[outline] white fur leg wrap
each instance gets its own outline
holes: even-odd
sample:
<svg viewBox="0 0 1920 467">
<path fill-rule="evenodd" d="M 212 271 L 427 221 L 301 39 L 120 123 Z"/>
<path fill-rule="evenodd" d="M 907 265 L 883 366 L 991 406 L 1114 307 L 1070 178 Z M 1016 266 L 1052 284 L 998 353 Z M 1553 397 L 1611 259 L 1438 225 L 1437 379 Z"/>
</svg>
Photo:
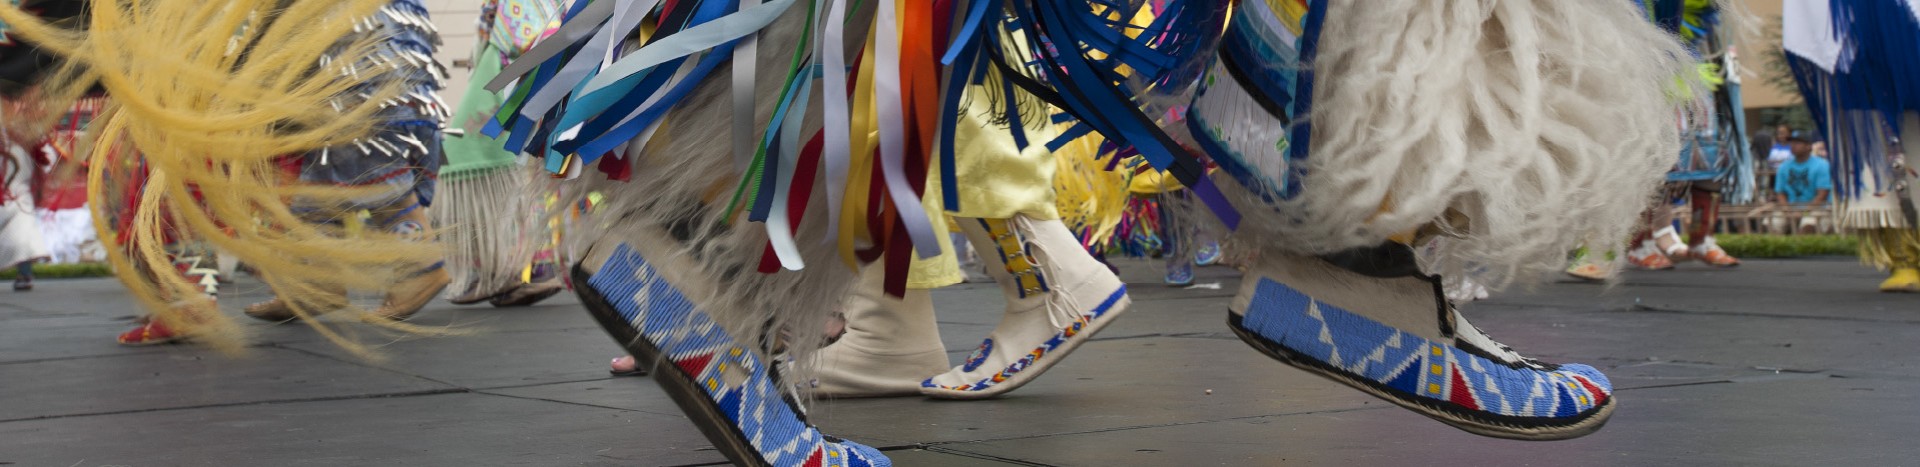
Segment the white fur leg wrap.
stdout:
<svg viewBox="0 0 1920 467">
<path fill-rule="evenodd" d="M 619 157 L 632 168 L 629 181 L 612 181 L 596 170 L 586 170 L 580 181 L 586 185 L 570 194 L 579 197 L 598 190 L 605 199 L 588 217 L 591 225 L 573 229 L 566 240 L 574 250 L 610 248 L 623 242 L 664 270 L 665 279 L 742 343 L 760 343 L 771 348 L 777 338 L 800 365 L 801 374 L 788 374 L 789 381 L 804 381 L 811 354 L 826 340 L 822 331 L 828 318 L 838 311 L 853 282 L 855 273 L 841 263 L 831 242 L 803 241 L 798 244 L 807 269 L 766 274 L 757 272 L 768 237 L 763 224 L 746 222 L 744 209 L 727 219 L 729 195 L 741 176 L 732 159 L 726 128 L 733 117 L 727 80 L 707 80 L 669 113 L 665 122 L 643 148 Z M 822 239 L 827 226 L 824 189 L 816 185 L 797 238 Z M 771 44 L 790 44 L 798 39 L 806 11 L 794 8 L 762 33 L 761 40 Z M 777 102 L 784 73 L 759 72 L 755 90 L 760 102 Z M 792 56 L 784 47 L 760 47 L 757 69 L 782 71 Z M 772 117 L 773 105 L 760 105 L 754 117 L 757 129 L 763 131 Z M 820 127 L 812 111 L 804 132 L 810 134 Z M 721 67 L 713 76 L 728 76 L 728 67 Z"/>
<path fill-rule="evenodd" d="M 1261 199 L 1242 190 L 1230 189 L 1246 216 L 1240 234 L 1283 241 L 1252 242 L 1295 252 L 1320 253 L 1375 244 L 1443 218 L 1451 210 L 1471 219 L 1428 258 L 1430 272 L 1456 275 L 1472 269 L 1480 283 L 1498 287 L 1518 277 L 1556 271 L 1565 263 L 1566 252 L 1584 243 L 1595 248 L 1618 250 L 1680 147 L 1675 114 L 1684 110 L 1678 91 L 1692 83 L 1691 58 L 1676 40 L 1647 21 L 1631 1 L 1445 0 L 1332 0 L 1319 44 L 1312 112 L 1312 138 L 1299 196 L 1263 207 Z"/>
</svg>

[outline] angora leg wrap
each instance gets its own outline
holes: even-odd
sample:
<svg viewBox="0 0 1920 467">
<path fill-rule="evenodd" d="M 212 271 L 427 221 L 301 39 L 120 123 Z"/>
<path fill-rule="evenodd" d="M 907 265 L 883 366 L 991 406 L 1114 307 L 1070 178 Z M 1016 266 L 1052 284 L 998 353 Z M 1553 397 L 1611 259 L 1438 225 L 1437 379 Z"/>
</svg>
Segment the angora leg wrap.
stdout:
<svg viewBox="0 0 1920 467">
<path fill-rule="evenodd" d="M 821 240 L 826 230 L 825 196 L 818 185 L 796 236 L 807 269 L 767 274 L 756 272 L 767 238 L 764 224 L 746 222 L 744 208 L 732 219 L 725 218 L 732 189 L 741 177 L 730 154 L 728 123 L 733 117 L 729 103 L 730 89 L 725 79 L 709 79 L 676 107 L 643 150 L 630 152 L 631 181 L 609 181 L 590 167 L 582 177 L 596 179 L 575 193 L 603 192 L 606 200 L 589 217 L 594 226 L 572 230 L 568 240 L 584 253 L 588 271 L 596 270 L 617 245 L 625 242 L 654 265 L 685 265 L 660 271 L 664 279 L 743 343 L 784 335 L 784 346 L 797 362 L 809 362 L 811 353 L 823 343 L 825 320 L 838 310 L 856 276 L 839 260 L 833 244 Z M 763 104 L 778 100 L 791 50 L 787 48 L 797 40 L 807 11 L 796 7 L 762 33 L 758 60 L 756 129 L 764 132 L 775 106 Z M 811 121 L 802 135 L 812 135 L 820 126 Z M 729 76 L 730 66 L 721 66 L 712 76 Z"/>
<path fill-rule="evenodd" d="M 1499 287 L 1520 276 L 1558 271 L 1578 243 L 1618 250 L 1680 146 L 1675 120 L 1691 84 L 1691 57 L 1676 40 L 1648 22 L 1631 1 L 1451 0 L 1332 0 L 1319 44 L 1312 112 L 1312 144 L 1299 197 L 1267 204 L 1243 190 L 1230 189 L 1246 217 L 1240 234 L 1281 240 L 1256 243 L 1297 253 L 1320 253 L 1371 245 L 1439 220 L 1451 209 L 1471 219 L 1425 264 L 1431 272 L 1453 275 L 1472 269 L 1481 283 Z"/>
<path fill-rule="evenodd" d="M 456 295 L 472 290 L 493 293 L 522 282 L 521 273 L 539 250 L 548 245 L 552 237 L 547 227 L 553 211 L 565 212 L 567 205 L 544 210 L 549 175 L 531 168 L 505 167 L 481 175 L 440 179 L 440 195 L 433 210 L 446 247 L 445 268 L 453 278 L 450 293 Z"/>
</svg>

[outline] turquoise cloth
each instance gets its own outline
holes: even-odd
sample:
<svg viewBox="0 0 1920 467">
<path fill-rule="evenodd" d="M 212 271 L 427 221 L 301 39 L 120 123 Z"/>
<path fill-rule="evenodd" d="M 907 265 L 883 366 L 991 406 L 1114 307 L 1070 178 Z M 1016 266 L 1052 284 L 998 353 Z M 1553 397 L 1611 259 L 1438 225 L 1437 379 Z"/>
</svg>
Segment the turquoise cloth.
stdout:
<svg viewBox="0 0 1920 467">
<path fill-rule="evenodd" d="M 1811 157 L 1804 161 L 1790 160 L 1780 166 L 1776 174 L 1775 191 L 1785 196 L 1789 204 L 1806 204 L 1814 201 L 1818 191 L 1831 191 L 1833 187 L 1828 160 L 1818 157 Z"/>
</svg>

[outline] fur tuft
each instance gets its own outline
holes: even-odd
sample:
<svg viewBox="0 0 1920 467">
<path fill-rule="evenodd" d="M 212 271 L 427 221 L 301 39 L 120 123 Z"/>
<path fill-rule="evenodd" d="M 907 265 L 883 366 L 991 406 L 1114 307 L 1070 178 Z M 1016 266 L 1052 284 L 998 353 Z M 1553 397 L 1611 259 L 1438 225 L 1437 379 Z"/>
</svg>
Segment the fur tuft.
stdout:
<svg viewBox="0 0 1920 467">
<path fill-rule="evenodd" d="M 1699 92 L 1689 53 L 1628 2 L 1499 0 L 1332 0 L 1324 23 L 1315 70 L 1312 149 L 1304 162 L 1301 195 L 1269 205 L 1234 183 L 1224 183 L 1246 215 L 1238 235 L 1255 238 L 1285 238 L 1283 242 L 1240 242 L 1300 253 L 1322 253 L 1370 245 L 1431 225 L 1454 237 L 1426 259 L 1430 271 L 1454 277 L 1476 270 L 1474 281 L 1496 287 L 1524 277 L 1559 271 L 1571 250 L 1582 243 L 1619 252 L 1680 144 L 1675 121 L 1685 86 Z M 1465 223 L 1442 222 L 1451 212 L 1461 214 Z"/>
</svg>

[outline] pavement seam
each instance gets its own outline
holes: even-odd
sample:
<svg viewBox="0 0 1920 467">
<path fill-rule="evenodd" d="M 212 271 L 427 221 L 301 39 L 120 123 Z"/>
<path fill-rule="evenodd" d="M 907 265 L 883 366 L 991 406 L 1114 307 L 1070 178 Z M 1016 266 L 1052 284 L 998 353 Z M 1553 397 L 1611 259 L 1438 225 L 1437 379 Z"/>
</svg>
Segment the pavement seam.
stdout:
<svg viewBox="0 0 1920 467">
<path fill-rule="evenodd" d="M 881 451 L 888 452 L 916 449 L 942 454 L 982 460 L 994 461 L 1008 464 L 1035 467 L 1057 467 L 1053 465 L 970 452 L 921 444 L 907 445 L 875 448 Z M 727 462 L 712 462 L 708 463 L 685 464 L 669 466 L 667 467 L 711 467 L 732 465 Z"/>
<path fill-rule="evenodd" d="M 1055 467 L 1051 464 L 1047 464 L 980 453 L 966 451 L 934 445 L 919 445 L 915 448 L 931 452 L 970 458 L 1000 462 L 1009 464 L 1033 467 Z"/>
<path fill-rule="evenodd" d="M 10 365 L 42 363 L 75 360 L 124 357 L 149 355 L 163 353 L 160 349 L 133 349 L 127 352 L 112 354 L 84 355 L 75 356 L 53 357 L 36 359 L 5 361 L 0 361 L 0 366 Z"/>
<path fill-rule="evenodd" d="M 280 345 L 269 342 L 261 347 L 288 350 L 350 365 L 382 371 L 410 377 L 440 385 L 458 388 L 468 391 L 473 390 L 462 385 L 440 380 L 422 375 L 415 374 L 381 365 L 370 364 L 363 361 L 346 359 L 323 353 L 299 348 Z"/>
<path fill-rule="evenodd" d="M 1745 291 L 1752 290 L 1753 285 L 1727 285 L 1692 283 L 1673 283 L 1655 282 L 1625 281 L 1618 285 L 1622 288 L 1633 287 L 1664 289 L 1690 289 L 1695 290 L 1704 289 L 1738 291 Z M 1817 290 L 1798 288 L 1775 288 L 1776 290 L 1815 293 L 1821 292 Z M 1885 276 L 1878 277 L 1863 275 L 1858 275 L 1851 278 L 1863 280 L 1879 280 Z"/>
<path fill-rule="evenodd" d="M 1089 337 L 1088 342 L 1099 341 L 1103 342 L 1151 338 L 1160 337 L 1165 337 L 1165 334 L 1155 333 L 1148 334 L 1126 335 L 1103 337 Z"/>
<path fill-rule="evenodd" d="M 1175 422 L 1156 424 L 1113 427 L 1089 430 L 1038 434 L 1030 435 L 957 441 L 947 441 L 923 443 L 926 447 L 1033 439 L 1062 436 L 1103 433 L 1144 429 L 1163 428 L 1278 417 L 1342 413 L 1397 408 L 1390 405 L 1370 406 L 1335 409 L 1233 417 L 1221 419 Z"/>
<path fill-rule="evenodd" d="M 492 391 L 510 389 L 517 389 L 569 384 L 602 381 L 611 381 L 619 378 L 610 377 L 603 377 L 575 380 L 557 381 L 511 385 L 469 388 L 476 391 Z"/>
<path fill-rule="evenodd" d="M 681 414 L 664 414 L 641 410 L 526 396 L 520 396 L 497 393 L 492 391 L 507 389 L 515 389 L 605 380 L 610 378 L 601 378 L 567 381 L 549 382 L 480 388 L 474 388 L 382 366 L 370 365 L 329 355 L 297 348 L 285 347 L 269 344 L 269 347 L 287 349 L 340 362 L 412 377 L 442 385 L 458 388 L 461 392 L 526 400 L 530 400 L 623 411 L 685 417 Z"/>
<path fill-rule="evenodd" d="M 633 412 L 673 417 L 686 418 L 685 414 L 677 413 L 664 413 L 635 409 L 603 405 L 537 397 L 506 394 L 490 392 L 483 390 L 475 390 L 471 393 L 522 400 L 547 402 L 585 407 L 614 410 L 624 412 Z"/>
<path fill-rule="evenodd" d="M 1656 313 L 1723 316 L 1807 320 L 1870 323 L 1920 325 L 1920 321 L 1888 319 L 1829 316 L 1814 316 L 1771 313 L 1695 310 L 1664 307 L 1642 304 L 1635 304 L 1628 307 L 1612 310 L 1617 312 L 1636 313 Z"/>
<path fill-rule="evenodd" d="M 0 419 L 0 423 L 4 423 L 86 417 L 190 410 L 261 405 L 272 405 L 292 403 L 321 402 L 349 400 L 414 397 L 469 393 L 469 390 L 462 388 L 442 388 L 425 390 L 401 392 L 303 398 L 224 403 L 205 404 L 185 406 L 124 410 L 84 413 L 49 415 L 8 419 Z"/>
</svg>

